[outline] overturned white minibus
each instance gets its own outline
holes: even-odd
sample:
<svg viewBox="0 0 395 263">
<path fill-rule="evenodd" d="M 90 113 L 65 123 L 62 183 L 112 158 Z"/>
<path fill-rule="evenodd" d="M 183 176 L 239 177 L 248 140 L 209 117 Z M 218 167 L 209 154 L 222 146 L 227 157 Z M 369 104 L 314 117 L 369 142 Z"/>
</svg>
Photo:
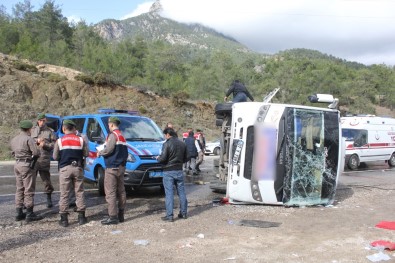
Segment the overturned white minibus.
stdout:
<svg viewBox="0 0 395 263">
<path fill-rule="evenodd" d="M 292 206 L 317 205 L 327 205 L 333 203 L 338 178 L 343 169 L 342 146 L 339 111 L 334 109 L 270 103 L 265 100 L 261 102 L 225 103 L 216 105 L 217 125 L 222 127 L 221 155 L 219 175 L 220 179 L 227 182 L 226 192 L 230 202 L 238 203 L 274 204 Z"/>
</svg>

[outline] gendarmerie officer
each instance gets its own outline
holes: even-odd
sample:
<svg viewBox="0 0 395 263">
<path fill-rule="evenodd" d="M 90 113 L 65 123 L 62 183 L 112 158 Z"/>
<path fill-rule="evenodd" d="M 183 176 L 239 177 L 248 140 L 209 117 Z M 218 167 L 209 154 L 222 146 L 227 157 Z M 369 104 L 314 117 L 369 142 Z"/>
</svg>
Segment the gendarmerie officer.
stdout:
<svg viewBox="0 0 395 263">
<path fill-rule="evenodd" d="M 53 129 L 52 129 L 46 125 L 47 119 L 45 114 L 42 113 L 37 116 L 37 125 L 32 129 L 31 136 L 36 142 L 40 151 L 40 156 L 37 161 L 36 167 L 36 173 L 39 173 L 42 180 L 44 184 L 45 190 L 46 195 L 47 193 L 47 207 L 49 208 L 53 206 L 52 203 L 51 195 L 54 190 L 50 177 L 50 169 L 51 153 L 54 147 L 57 138 L 54 133 Z"/>
<path fill-rule="evenodd" d="M 39 156 L 40 153 L 35 142 L 31 137 L 31 130 L 33 126 L 32 122 L 28 120 L 24 120 L 20 122 L 21 133 L 11 140 L 12 155 L 15 157 L 16 161 L 14 168 L 14 172 L 16 177 L 16 193 L 15 197 L 16 211 L 16 222 L 25 219 L 26 222 L 41 220 L 43 217 L 35 214 L 33 211 L 34 205 L 34 201 L 36 178 L 34 167 L 35 162 Z M 27 213 L 23 213 L 23 206 L 25 205 Z"/>
<path fill-rule="evenodd" d="M 119 129 L 120 121 L 119 117 L 111 116 L 108 121 L 108 125 L 111 132 L 106 139 L 106 147 L 101 151 L 97 153 L 97 156 L 103 156 L 106 166 L 104 182 L 105 193 L 106 195 L 106 200 L 108 204 L 108 210 L 109 218 L 102 220 L 101 223 L 105 225 L 116 224 L 119 222 L 124 222 L 124 212 L 126 204 L 126 193 L 124 185 L 124 179 L 125 167 L 128 155 L 126 140 Z M 117 197 L 119 198 L 117 206 Z"/>
<path fill-rule="evenodd" d="M 65 135 L 57 140 L 54 147 L 53 158 L 59 162 L 59 182 L 60 190 L 59 211 L 61 219 L 58 223 L 62 226 L 67 227 L 69 223 L 68 220 L 69 195 L 70 189 L 74 186 L 78 216 L 79 225 L 85 224 L 87 220 L 85 216 L 85 211 L 86 207 L 84 197 L 84 187 L 83 182 L 84 178 L 83 171 L 83 158 L 89 155 L 88 147 L 82 137 L 76 135 L 75 129 L 76 125 L 72 120 L 63 120 L 62 130 Z"/>
</svg>

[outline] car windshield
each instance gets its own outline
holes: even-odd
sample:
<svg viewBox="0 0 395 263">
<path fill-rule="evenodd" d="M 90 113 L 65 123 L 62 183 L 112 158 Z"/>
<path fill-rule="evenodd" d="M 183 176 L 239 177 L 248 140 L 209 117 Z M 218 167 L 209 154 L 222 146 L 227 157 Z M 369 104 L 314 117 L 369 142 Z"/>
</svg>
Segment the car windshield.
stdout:
<svg viewBox="0 0 395 263">
<path fill-rule="evenodd" d="M 130 116 L 117 116 L 121 122 L 120 127 L 119 127 L 123 135 L 127 141 L 163 141 L 164 139 L 162 132 L 158 126 L 151 120 L 147 118 L 142 117 Z M 105 116 L 107 117 L 102 117 L 103 124 L 107 124 L 110 116 Z M 105 125 L 108 133 L 110 132 L 108 126 L 109 125 Z"/>
</svg>

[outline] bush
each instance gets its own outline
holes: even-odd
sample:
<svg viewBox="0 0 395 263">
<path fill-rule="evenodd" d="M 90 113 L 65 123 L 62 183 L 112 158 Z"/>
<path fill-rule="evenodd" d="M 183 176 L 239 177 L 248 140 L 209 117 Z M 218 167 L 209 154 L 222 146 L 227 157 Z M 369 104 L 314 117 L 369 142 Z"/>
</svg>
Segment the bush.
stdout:
<svg viewBox="0 0 395 263">
<path fill-rule="evenodd" d="M 43 76 L 45 77 L 50 81 L 58 83 L 56 82 L 59 82 L 65 80 L 67 80 L 67 76 L 66 78 L 65 76 L 54 73 L 47 73 Z"/>
<path fill-rule="evenodd" d="M 25 63 L 23 62 L 17 61 L 15 62 L 14 63 L 14 67 L 19 70 L 31 72 L 38 72 L 38 68 L 37 70 L 36 66 Z"/>
<path fill-rule="evenodd" d="M 138 109 L 141 114 L 146 114 L 148 112 L 146 108 L 144 106 L 140 106 L 139 109 Z"/>
<path fill-rule="evenodd" d="M 81 81 L 87 84 L 92 85 L 95 83 L 93 78 L 91 76 L 83 74 L 80 74 L 74 77 L 74 79 L 78 81 Z"/>
<path fill-rule="evenodd" d="M 95 84 L 103 86 L 106 85 L 116 85 L 116 83 L 106 74 L 102 72 L 99 72 L 94 75 L 94 80 Z"/>
<path fill-rule="evenodd" d="M 190 98 L 189 94 L 183 91 L 180 91 L 173 95 L 172 99 L 171 99 L 174 106 L 179 107 L 185 105 L 186 102 L 185 101 Z"/>
</svg>

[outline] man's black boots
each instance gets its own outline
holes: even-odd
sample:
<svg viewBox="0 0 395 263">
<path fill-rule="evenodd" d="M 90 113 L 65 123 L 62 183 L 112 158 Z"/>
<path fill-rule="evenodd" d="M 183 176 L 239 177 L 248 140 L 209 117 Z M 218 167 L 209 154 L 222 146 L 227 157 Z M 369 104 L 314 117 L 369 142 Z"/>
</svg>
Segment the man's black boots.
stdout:
<svg viewBox="0 0 395 263">
<path fill-rule="evenodd" d="M 68 219 L 68 214 L 66 213 L 62 213 L 64 214 L 60 214 L 61 220 L 60 218 L 59 225 L 64 227 L 68 227 L 69 224 Z"/>
<path fill-rule="evenodd" d="M 106 225 L 114 224 L 118 224 L 119 221 L 117 216 L 113 217 L 114 216 L 110 216 L 110 217 L 101 221 L 101 224 Z"/>
<path fill-rule="evenodd" d="M 23 213 L 23 208 L 16 208 L 16 216 L 15 220 L 18 221 L 24 220 L 26 217 L 26 213 Z"/>
<path fill-rule="evenodd" d="M 53 206 L 51 197 L 51 193 L 47 193 L 47 208 L 51 208 Z"/>
<path fill-rule="evenodd" d="M 87 223 L 87 218 L 85 216 L 85 211 L 79 211 L 78 214 L 78 219 L 79 225 L 82 225 Z"/>
<path fill-rule="evenodd" d="M 124 210 L 123 209 L 119 209 L 118 214 L 118 218 L 119 222 L 122 222 L 120 223 L 124 222 Z"/>
<path fill-rule="evenodd" d="M 27 207 L 26 213 L 27 211 L 25 220 L 26 222 L 37 221 L 43 219 L 43 217 L 34 213 L 32 207 L 28 208 Z"/>
</svg>

